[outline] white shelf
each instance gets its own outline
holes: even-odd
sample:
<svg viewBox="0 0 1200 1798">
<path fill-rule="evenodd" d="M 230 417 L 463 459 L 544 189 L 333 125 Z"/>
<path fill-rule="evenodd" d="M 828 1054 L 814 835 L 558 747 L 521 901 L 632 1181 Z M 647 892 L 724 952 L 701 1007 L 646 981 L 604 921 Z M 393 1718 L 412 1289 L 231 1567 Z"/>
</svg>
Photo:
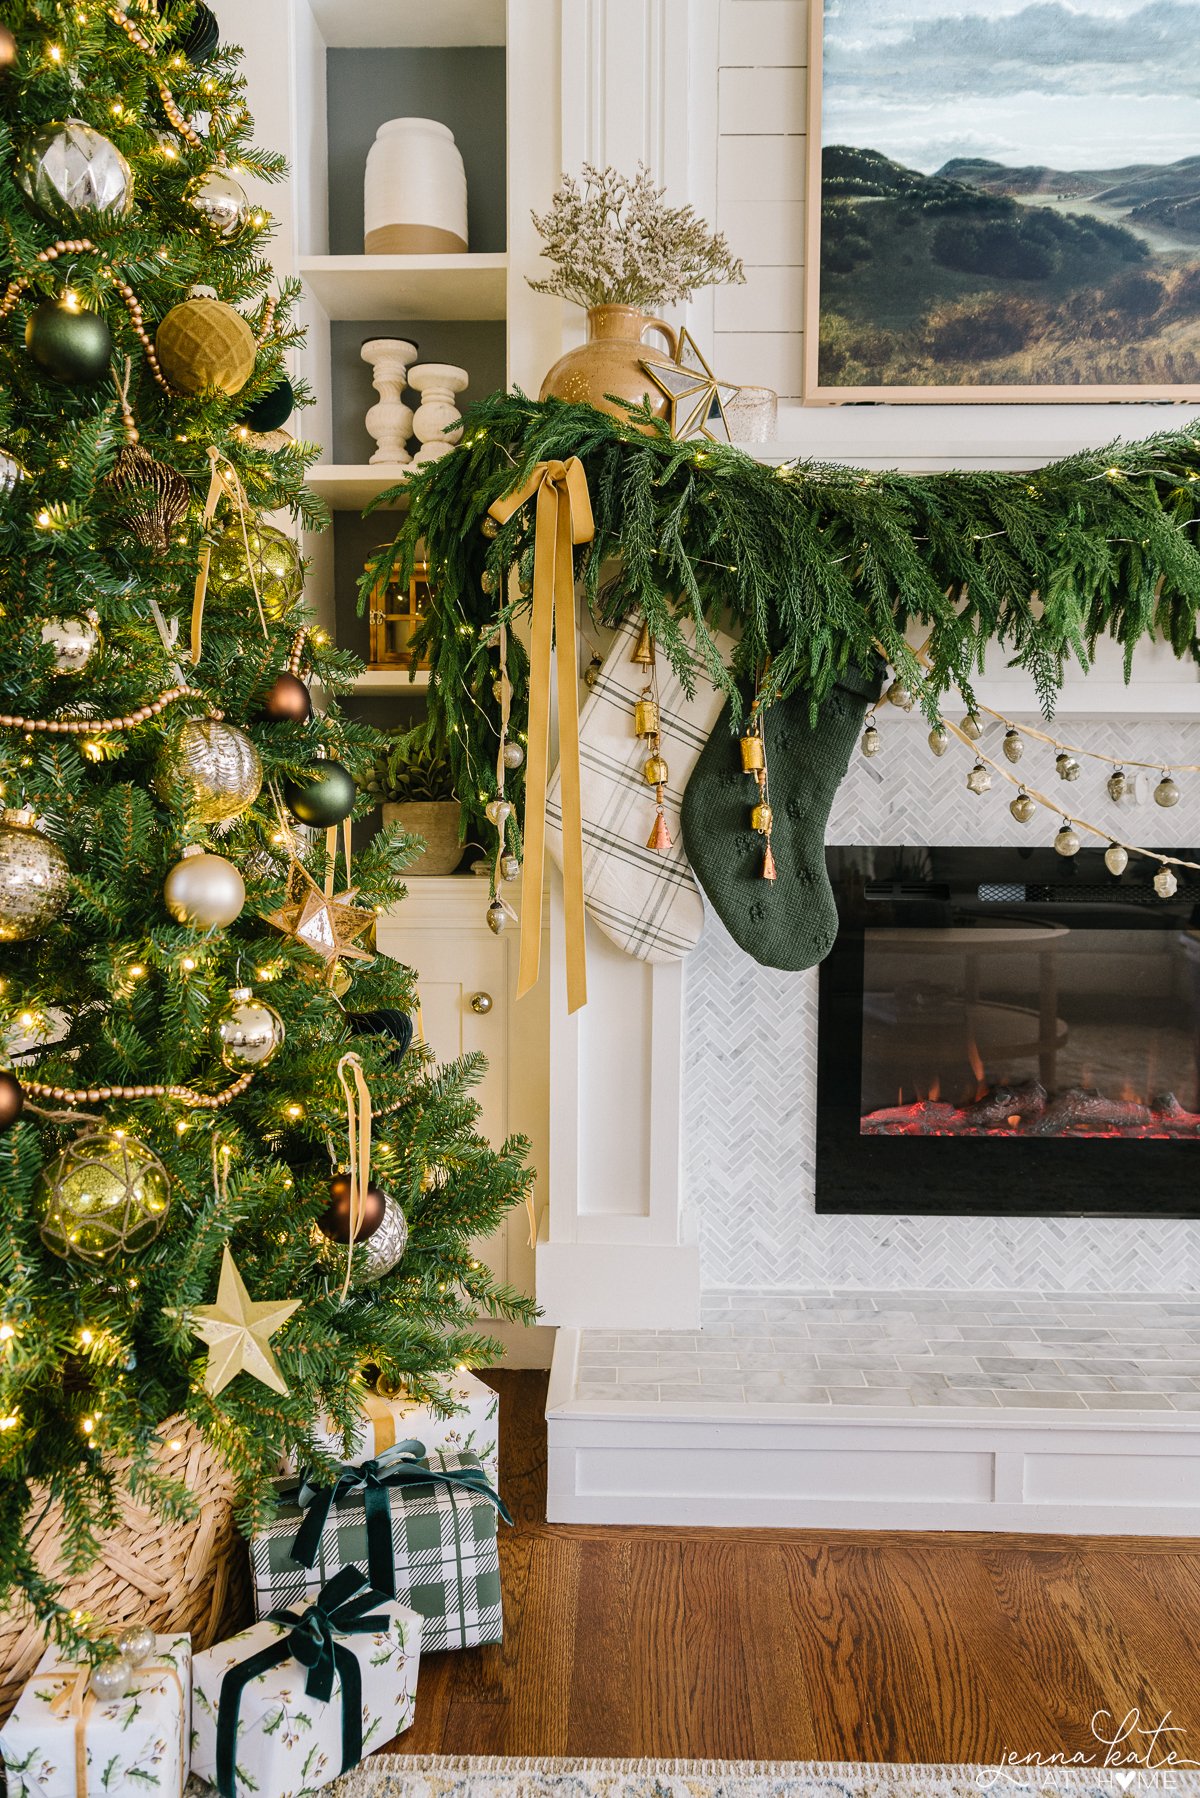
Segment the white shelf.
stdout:
<svg viewBox="0 0 1200 1798">
<path fill-rule="evenodd" d="M 406 466 L 318 464 L 308 471 L 307 482 L 309 488 L 328 503 L 334 511 L 363 511 L 376 496 L 404 478 L 408 470 Z M 387 511 L 402 509 L 408 502 L 403 496 L 380 509 Z"/>
<path fill-rule="evenodd" d="M 327 47 L 413 47 L 502 45 L 506 42 L 505 0 L 310 0 L 311 11 Z"/>
<path fill-rule="evenodd" d="M 299 274 L 332 320 L 380 319 L 457 321 L 502 320 L 506 317 L 507 255 L 503 253 L 464 253 L 456 255 L 368 256 L 311 256 L 299 258 Z"/>
<path fill-rule="evenodd" d="M 387 670 L 375 670 L 367 669 L 356 679 L 354 691 L 361 694 L 378 695 L 394 695 L 427 691 L 430 683 L 429 670 L 417 670 L 412 677 L 405 669 Z"/>
</svg>

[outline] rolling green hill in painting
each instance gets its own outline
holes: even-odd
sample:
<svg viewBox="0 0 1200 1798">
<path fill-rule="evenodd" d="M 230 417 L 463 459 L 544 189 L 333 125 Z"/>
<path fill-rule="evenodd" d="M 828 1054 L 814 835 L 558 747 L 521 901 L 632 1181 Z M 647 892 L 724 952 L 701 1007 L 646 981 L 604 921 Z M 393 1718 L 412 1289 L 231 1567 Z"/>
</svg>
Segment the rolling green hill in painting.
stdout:
<svg viewBox="0 0 1200 1798">
<path fill-rule="evenodd" d="M 1082 173 L 960 159 L 927 176 L 869 148 L 830 145 L 822 153 L 821 374 L 823 384 L 999 383 L 1166 382 L 1200 380 L 1200 156 L 1161 167 L 1149 164 Z M 1185 240 L 1197 230 L 1195 253 Z"/>
</svg>

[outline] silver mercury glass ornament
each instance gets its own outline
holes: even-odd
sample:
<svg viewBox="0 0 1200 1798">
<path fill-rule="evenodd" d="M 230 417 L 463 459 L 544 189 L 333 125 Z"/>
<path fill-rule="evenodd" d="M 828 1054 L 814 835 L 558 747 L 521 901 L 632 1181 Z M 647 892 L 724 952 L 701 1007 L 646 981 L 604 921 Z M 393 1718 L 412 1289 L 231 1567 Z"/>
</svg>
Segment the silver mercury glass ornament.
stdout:
<svg viewBox="0 0 1200 1798">
<path fill-rule="evenodd" d="M 962 720 L 959 727 L 963 735 L 971 741 L 979 741 L 983 734 L 983 726 L 979 717 L 973 713 L 968 713 Z"/>
<path fill-rule="evenodd" d="M 16 170 L 17 182 L 35 207 L 50 219 L 105 211 L 122 216 L 132 208 L 134 179 L 129 163 L 113 143 L 83 120 L 54 121 L 32 135 L 18 158 Z"/>
<path fill-rule="evenodd" d="M 89 1677 L 89 1691 L 99 1703 L 109 1703 L 123 1698 L 131 1690 L 133 1682 L 133 1667 L 128 1657 L 121 1652 L 105 1659 L 92 1667 Z"/>
<path fill-rule="evenodd" d="M 1168 772 L 1164 771 L 1162 778 L 1154 789 L 1154 799 L 1156 804 L 1163 808 L 1170 808 L 1178 803 L 1180 796 L 1180 790 L 1175 782 Z"/>
<path fill-rule="evenodd" d="M 250 211 L 250 204 L 244 188 L 224 169 L 214 167 L 198 177 L 188 187 L 185 197 L 206 225 L 218 236 L 225 239 L 233 238 L 246 224 Z"/>
<path fill-rule="evenodd" d="M 1004 754 L 1009 761 L 1014 764 L 1018 763 L 1024 754 L 1024 742 L 1019 732 L 1014 728 L 1010 728 L 1006 731 L 1002 746 Z"/>
<path fill-rule="evenodd" d="M 36 936 L 60 914 L 67 904 L 70 890 L 70 867 L 60 847 L 43 834 L 38 820 L 30 807 L 4 811 L 0 820 L 0 942 L 19 941 Z"/>
<path fill-rule="evenodd" d="M 1127 868 L 1129 859 L 1128 851 L 1121 845 L 1113 841 L 1105 852 L 1104 860 L 1109 871 L 1114 877 L 1120 877 Z"/>
<path fill-rule="evenodd" d="M 285 1039 L 285 1029 L 279 1014 L 270 1006 L 256 998 L 249 986 L 231 989 L 229 1006 L 218 1020 L 218 1033 L 222 1048 L 222 1062 L 232 1071 L 243 1072 L 251 1068 L 261 1069 L 270 1061 Z"/>
<path fill-rule="evenodd" d="M 489 928 L 494 934 L 499 935 L 505 930 L 508 922 L 508 912 L 505 906 L 498 900 L 493 900 L 487 908 L 486 919 Z"/>
<path fill-rule="evenodd" d="M 1081 845 L 1079 837 L 1073 828 L 1069 820 L 1064 819 L 1063 823 L 1056 835 L 1054 842 L 1054 848 L 1059 855 L 1068 858 L 1078 853 Z"/>
<path fill-rule="evenodd" d="M 1155 876 L 1153 883 L 1157 895 L 1164 900 L 1172 898 L 1178 890 L 1178 881 L 1171 867 L 1164 862 Z"/>
<path fill-rule="evenodd" d="M 992 783 L 991 772 L 984 763 L 978 761 L 966 776 L 966 785 L 971 792 L 977 795 L 982 795 L 990 790 Z"/>
<path fill-rule="evenodd" d="M 1123 769 L 1119 768 L 1111 772 L 1106 784 L 1109 797 L 1112 801 L 1117 802 L 1124 798 L 1129 788 L 1128 777 Z"/>
<path fill-rule="evenodd" d="M 1023 824 L 1030 822 L 1037 810 L 1037 804 L 1022 787 L 1010 803 L 1009 808 L 1011 814 L 1015 820 Z"/>
<path fill-rule="evenodd" d="M 41 641 L 51 647 L 54 660 L 54 672 L 58 675 L 76 675 L 83 672 L 101 645 L 101 637 L 94 614 L 85 616 L 58 617 L 47 620 L 41 627 Z"/>
<path fill-rule="evenodd" d="M 860 746 L 863 757 L 872 758 L 879 754 L 881 746 L 881 739 L 879 731 L 873 722 L 867 725 L 862 737 Z"/>
<path fill-rule="evenodd" d="M 352 1285 L 364 1285 L 376 1281 L 395 1268 L 402 1259 L 406 1251 L 409 1231 L 405 1215 L 399 1204 L 389 1194 L 385 1199 L 383 1218 L 368 1238 L 356 1241 L 353 1250 Z"/>
<path fill-rule="evenodd" d="M 122 1628 L 114 1638 L 118 1651 L 124 1655 L 134 1669 L 140 1667 L 155 1653 L 156 1637 L 152 1628 L 146 1622 L 134 1622 Z"/>
<path fill-rule="evenodd" d="M 1055 765 L 1058 776 L 1062 781 L 1073 782 L 1079 778 L 1081 771 L 1081 765 L 1075 757 L 1066 751 L 1062 751 L 1056 757 Z"/>
<path fill-rule="evenodd" d="M 525 752 L 520 744 L 508 739 L 503 746 L 503 761 L 506 769 L 513 770 L 520 768 L 525 760 Z"/>
<path fill-rule="evenodd" d="M 935 757 L 940 758 L 944 756 L 949 746 L 950 737 L 943 725 L 939 724 L 930 729 L 927 740 L 930 748 Z"/>
</svg>

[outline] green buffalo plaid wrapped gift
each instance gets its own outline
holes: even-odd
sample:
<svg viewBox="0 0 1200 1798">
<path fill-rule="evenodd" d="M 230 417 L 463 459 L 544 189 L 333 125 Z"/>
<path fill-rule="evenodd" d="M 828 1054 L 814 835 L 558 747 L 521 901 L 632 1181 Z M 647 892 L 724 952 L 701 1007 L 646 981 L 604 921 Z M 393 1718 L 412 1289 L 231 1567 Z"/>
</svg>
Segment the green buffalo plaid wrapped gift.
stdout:
<svg viewBox="0 0 1200 1798">
<path fill-rule="evenodd" d="M 502 1640 L 502 1614 L 497 1536 L 497 1516 L 512 1521 L 499 1496 L 488 1483 L 476 1453 L 427 1452 L 421 1442 L 409 1439 L 356 1466 L 343 1466 L 335 1484 L 318 1485 L 306 1479 L 284 1487 L 274 1520 L 254 1535 L 251 1548 L 258 1616 L 317 1593 L 343 1566 L 365 1568 L 372 1586 L 423 1616 L 422 1650 L 428 1652 Z"/>
</svg>

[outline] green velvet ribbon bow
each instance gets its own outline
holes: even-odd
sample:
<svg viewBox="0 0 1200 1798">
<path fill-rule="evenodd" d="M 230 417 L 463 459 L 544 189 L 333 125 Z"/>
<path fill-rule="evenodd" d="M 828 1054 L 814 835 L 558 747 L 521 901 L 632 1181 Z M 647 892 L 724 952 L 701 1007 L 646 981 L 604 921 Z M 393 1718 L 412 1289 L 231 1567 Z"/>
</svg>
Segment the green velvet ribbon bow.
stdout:
<svg viewBox="0 0 1200 1798">
<path fill-rule="evenodd" d="M 371 1607 L 385 1600 L 385 1594 L 369 1586 L 365 1575 L 357 1567 L 347 1566 L 322 1588 L 312 1605 L 302 1613 L 283 1609 L 270 1611 L 268 1620 L 292 1626 L 288 1633 L 224 1673 L 219 1694 L 216 1751 L 216 1781 L 221 1798 L 236 1798 L 238 1729 L 241 1696 L 246 1686 L 264 1672 L 292 1658 L 307 1669 L 305 1695 L 326 1704 L 332 1697 L 335 1671 L 340 1681 L 343 1773 L 357 1764 L 362 1756 L 362 1679 L 355 1653 L 335 1639 L 342 1635 L 389 1632 L 393 1620 L 385 1614 L 367 1614 Z"/>
<path fill-rule="evenodd" d="M 334 1485 L 317 1485 L 305 1476 L 298 1487 L 288 1493 L 306 1513 L 290 1551 L 290 1559 L 310 1568 L 314 1565 L 330 1510 L 339 1499 L 362 1493 L 368 1552 L 368 1576 L 373 1587 L 395 1599 L 396 1590 L 389 1488 L 442 1485 L 490 1501 L 507 1524 L 513 1521 L 499 1494 L 488 1483 L 480 1465 L 443 1470 L 429 1465 L 424 1444 L 411 1438 L 358 1465 L 344 1465 Z"/>
</svg>

